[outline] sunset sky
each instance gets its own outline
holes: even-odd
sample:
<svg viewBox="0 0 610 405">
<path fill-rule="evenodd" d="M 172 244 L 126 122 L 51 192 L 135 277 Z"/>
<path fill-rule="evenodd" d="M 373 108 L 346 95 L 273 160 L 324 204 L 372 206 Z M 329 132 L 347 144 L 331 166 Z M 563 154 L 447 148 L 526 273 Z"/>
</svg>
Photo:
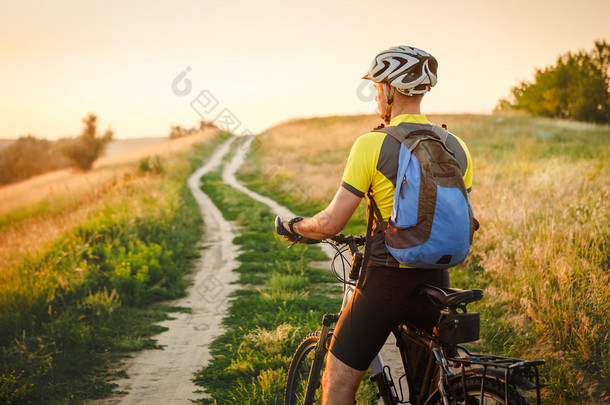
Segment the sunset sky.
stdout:
<svg viewBox="0 0 610 405">
<path fill-rule="evenodd" d="M 554 64 L 558 56 L 569 51 L 592 50 L 595 39 L 610 41 L 610 0 L 554 1 L 519 0 L 361 1 L 284 1 L 188 0 L 176 2 L 143 0 L 67 1 L 5 1 L 0 4 L 0 57 L 0 138 L 12 138 L 29 133 L 51 139 L 79 134 L 83 117 L 89 112 L 97 113 L 102 130 L 110 126 L 119 138 L 168 135 L 171 125 L 194 126 L 200 119 L 215 120 L 239 134 L 248 131 L 256 133 L 282 121 L 296 117 L 374 112 L 375 103 L 362 77 L 376 53 L 391 46 L 403 44 L 419 47 L 433 54 L 439 62 L 439 83 L 424 100 L 423 109 L 430 113 L 491 112 L 499 99 L 508 96 L 511 86 L 533 77 L 534 69 Z"/>
</svg>

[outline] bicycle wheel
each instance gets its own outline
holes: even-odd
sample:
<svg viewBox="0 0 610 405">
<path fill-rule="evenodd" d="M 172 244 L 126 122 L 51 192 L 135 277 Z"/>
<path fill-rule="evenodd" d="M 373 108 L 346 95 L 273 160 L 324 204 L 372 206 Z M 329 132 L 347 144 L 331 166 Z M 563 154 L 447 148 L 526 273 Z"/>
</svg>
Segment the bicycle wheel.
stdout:
<svg viewBox="0 0 610 405">
<path fill-rule="evenodd" d="M 314 358 L 314 350 L 318 342 L 320 336 L 320 332 L 315 332 L 308 335 L 299 345 L 291 361 L 286 381 L 284 397 L 284 405 L 303 405 L 309 379 L 315 384 L 315 394 L 312 404 L 321 403 L 322 392 L 320 382 L 324 361 L 319 362 L 313 370 L 312 365 Z"/>
<path fill-rule="evenodd" d="M 472 376 L 466 378 L 466 400 L 464 400 L 464 394 L 463 383 L 461 378 L 456 379 L 451 382 L 451 386 L 447 393 L 451 397 L 449 403 L 452 405 L 462 404 L 471 405 L 528 405 L 528 402 L 511 386 L 508 387 L 508 402 L 505 401 L 505 385 L 503 381 L 490 377 L 485 377 L 485 388 L 484 397 L 481 399 L 481 390 L 482 376 Z M 437 391 L 426 403 L 426 405 L 442 405 L 443 403 L 440 393 Z"/>
</svg>

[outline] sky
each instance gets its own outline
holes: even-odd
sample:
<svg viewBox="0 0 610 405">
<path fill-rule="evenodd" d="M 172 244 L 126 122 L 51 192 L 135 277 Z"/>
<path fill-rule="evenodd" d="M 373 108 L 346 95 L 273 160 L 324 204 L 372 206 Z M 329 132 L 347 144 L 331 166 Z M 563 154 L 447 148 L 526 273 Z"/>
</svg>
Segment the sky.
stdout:
<svg viewBox="0 0 610 405">
<path fill-rule="evenodd" d="M 593 49 L 595 39 L 610 41 L 610 1 L 606 0 L 476 0 L 398 1 L 324 0 L 295 1 L 193 0 L 172 1 L 138 0 L 54 0 L 4 0 L 0 1 L 0 138 L 13 138 L 29 134 L 48 139 L 79 135 L 83 118 L 90 112 L 96 113 L 101 130 L 114 129 L 116 139 L 168 135 L 172 125 L 195 126 L 202 118 L 238 134 L 256 133 L 290 118 L 376 112 L 371 85 L 362 79 L 376 53 L 395 45 L 411 45 L 428 51 L 439 61 L 438 84 L 424 99 L 422 109 L 428 113 L 491 113 L 499 99 L 509 97 L 511 87 L 532 78 L 536 69 L 553 65 L 561 54 Z"/>
</svg>

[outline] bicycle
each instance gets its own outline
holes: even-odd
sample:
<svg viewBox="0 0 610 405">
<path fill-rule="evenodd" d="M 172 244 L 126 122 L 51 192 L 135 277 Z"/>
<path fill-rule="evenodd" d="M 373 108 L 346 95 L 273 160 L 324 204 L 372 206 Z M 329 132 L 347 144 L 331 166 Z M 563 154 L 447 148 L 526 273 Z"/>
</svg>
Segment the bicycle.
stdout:
<svg viewBox="0 0 610 405">
<path fill-rule="evenodd" d="M 521 392 L 535 391 L 536 404 L 541 404 L 541 388 L 538 366 L 544 364 L 544 360 L 529 361 L 513 358 L 472 353 L 460 344 L 479 340 L 479 313 L 467 312 L 467 304 L 480 300 L 484 293 L 479 289 L 464 290 L 422 285 L 418 289 L 439 311 L 439 319 L 431 334 L 409 323 L 400 324 L 393 332 L 402 358 L 404 373 L 395 384 L 389 367 L 385 365 L 379 353 L 370 365 L 372 379 L 378 388 L 378 396 L 385 405 L 404 404 L 424 405 L 485 404 L 524 405 L 529 404 Z M 321 403 L 321 375 L 332 335 L 332 326 L 338 321 L 340 314 L 325 313 L 321 330 L 311 333 L 304 338 L 295 351 L 287 374 L 284 397 L 284 405 L 307 405 Z M 340 234 L 327 240 L 308 240 L 307 243 L 327 243 L 337 251 L 331 263 L 332 274 L 345 285 L 341 310 L 345 308 L 354 291 L 359 278 L 364 254 L 358 249 L 366 244 L 364 236 Z M 283 226 L 280 216 L 275 219 L 276 232 L 281 235 L 291 235 Z M 408 389 L 408 399 L 403 392 L 403 379 Z M 337 259 L 342 267 L 342 276 L 337 269 Z M 349 259 L 343 254 L 349 251 Z"/>
</svg>

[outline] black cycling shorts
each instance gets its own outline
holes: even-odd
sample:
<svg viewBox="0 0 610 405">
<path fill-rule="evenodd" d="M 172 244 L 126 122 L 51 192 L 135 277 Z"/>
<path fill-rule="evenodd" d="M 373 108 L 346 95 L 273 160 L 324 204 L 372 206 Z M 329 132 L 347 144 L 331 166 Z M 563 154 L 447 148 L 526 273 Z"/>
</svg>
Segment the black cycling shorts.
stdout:
<svg viewBox="0 0 610 405">
<path fill-rule="evenodd" d="M 342 313 L 333 334 L 330 349 L 334 356 L 352 368 L 365 371 L 386 342 L 390 332 L 403 322 L 409 322 L 430 331 L 438 320 L 439 310 L 431 306 L 427 298 L 414 294 L 416 287 L 423 283 L 441 287 L 450 287 L 450 281 L 448 269 L 413 269 L 373 266 L 369 266 L 362 276 L 352 298 Z"/>
</svg>

